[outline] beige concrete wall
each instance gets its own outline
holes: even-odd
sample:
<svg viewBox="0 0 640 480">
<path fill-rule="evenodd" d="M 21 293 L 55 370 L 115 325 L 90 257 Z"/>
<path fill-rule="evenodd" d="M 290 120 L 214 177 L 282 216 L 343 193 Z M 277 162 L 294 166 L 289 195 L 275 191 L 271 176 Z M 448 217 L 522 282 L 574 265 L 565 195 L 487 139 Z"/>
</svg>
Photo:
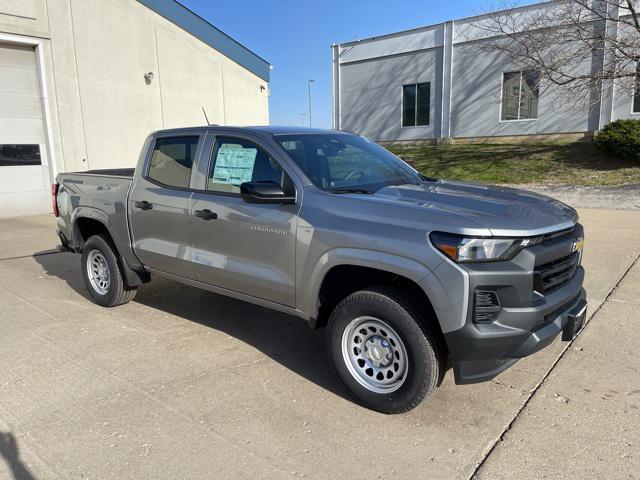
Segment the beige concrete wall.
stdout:
<svg viewBox="0 0 640 480">
<path fill-rule="evenodd" d="M 206 110 L 210 122 L 222 125 L 267 125 L 269 121 L 268 94 L 268 83 L 217 51 L 196 39 L 179 27 L 134 1 L 138 8 L 146 11 L 154 26 L 158 56 L 159 82 L 162 93 L 162 100 L 164 128 L 199 125 L 206 124 L 202 108 Z M 133 0 L 118 0 L 129 3 Z"/>
<path fill-rule="evenodd" d="M 0 32 L 41 37 L 47 37 L 49 32 L 47 14 L 47 4 L 46 0 L 2 0 L 0 3 Z"/>
<path fill-rule="evenodd" d="M 268 124 L 268 86 L 266 82 L 164 18 L 134 0 L 1 0 L 0 5 L 0 32 L 43 38 L 43 52 L 49 95 L 48 102 L 51 112 L 51 127 L 57 170 L 62 171 L 131 166 L 135 163 L 145 136 L 156 129 L 206 124 L 202 108 L 206 109 L 210 122 L 225 125 Z M 153 71 L 153 80 L 146 82 L 143 74 Z"/>
</svg>

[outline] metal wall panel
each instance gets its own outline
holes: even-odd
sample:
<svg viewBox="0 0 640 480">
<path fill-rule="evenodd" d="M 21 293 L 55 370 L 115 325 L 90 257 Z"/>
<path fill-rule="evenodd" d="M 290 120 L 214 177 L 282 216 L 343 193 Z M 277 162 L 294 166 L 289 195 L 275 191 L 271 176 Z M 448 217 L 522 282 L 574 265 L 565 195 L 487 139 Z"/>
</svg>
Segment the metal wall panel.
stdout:
<svg viewBox="0 0 640 480">
<path fill-rule="evenodd" d="M 441 97 L 442 49 L 438 48 L 421 52 L 352 63 L 341 66 L 341 111 L 340 128 L 360 134 L 377 141 L 427 139 L 436 137 L 439 133 L 442 101 Z M 431 82 L 431 98 L 430 125 L 414 127 L 402 127 L 402 88 L 403 84 Z"/>
<path fill-rule="evenodd" d="M 501 121 L 500 115 L 501 107 L 502 73 L 517 70 L 500 53 L 481 50 L 479 42 L 454 45 L 452 79 L 451 136 L 455 138 L 460 137 L 506 136 L 582 132 L 589 131 L 589 105 L 568 101 L 563 105 L 556 89 L 547 85 L 541 85 L 537 119 L 517 121 Z"/>
<path fill-rule="evenodd" d="M 584 101 L 561 94 L 560 89 L 543 81 L 540 87 L 537 119 L 501 121 L 502 73 L 519 70 L 502 55 L 480 48 L 490 35 L 487 26 L 488 16 L 481 15 L 406 31 L 344 43 L 334 47 L 334 126 L 383 141 L 502 136 L 535 135 L 592 132 L 610 121 L 620 118 L 640 118 L 640 113 L 632 113 L 632 95 L 618 87 L 606 93 L 599 103 L 595 92 Z M 427 128 L 400 128 L 401 108 L 400 85 L 431 80 L 432 100 L 432 124 Z M 517 20 L 544 9 L 550 16 L 560 4 L 547 2 L 513 9 Z M 602 65 L 602 52 L 595 52 L 581 68 L 595 70 Z"/>
</svg>

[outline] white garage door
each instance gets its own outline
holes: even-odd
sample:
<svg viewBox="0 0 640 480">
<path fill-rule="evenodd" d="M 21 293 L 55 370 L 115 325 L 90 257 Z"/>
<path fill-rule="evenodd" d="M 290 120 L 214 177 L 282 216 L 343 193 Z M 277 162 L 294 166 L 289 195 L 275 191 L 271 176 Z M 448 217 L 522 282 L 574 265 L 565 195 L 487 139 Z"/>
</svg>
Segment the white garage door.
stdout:
<svg viewBox="0 0 640 480">
<path fill-rule="evenodd" d="M 50 183 L 39 80 L 35 51 L 33 47 L 5 44 L 0 44 L 0 217 L 7 217 L 41 213 L 50 212 Z"/>
</svg>

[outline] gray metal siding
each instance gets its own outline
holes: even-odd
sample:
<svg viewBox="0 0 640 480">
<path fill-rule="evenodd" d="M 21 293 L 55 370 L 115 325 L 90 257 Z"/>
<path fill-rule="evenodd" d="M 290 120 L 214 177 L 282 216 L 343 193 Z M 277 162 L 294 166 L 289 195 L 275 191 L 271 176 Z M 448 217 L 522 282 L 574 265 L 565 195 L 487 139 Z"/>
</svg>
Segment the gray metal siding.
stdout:
<svg viewBox="0 0 640 480">
<path fill-rule="evenodd" d="M 490 53 L 477 47 L 489 36 L 483 24 L 488 17 L 479 16 L 342 44 L 335 47 L 334 69 L 334 109 L 337 122 L 334 126 L 382 141 L 430 139 L 448 137 L 458 138 L 591 132 L 600 128 L 610 121 L 620 118 L 640 118 L 640 114 L 631 114 L 632 97 L 618 89 L 614 92 L 606 92 L 599 102 L 596 94 L 582 104 L 562 96 L 556 86 L 541 84 L 537 119 L 503 122 L 500 117 L 503 72 L 518 70 L 497 52 Z M 401 85 L 422 81 L 431 81 L 431 124 L 427 127 L 401 128 Z M 550 2 L 526 7 L 517 10 L 555 9 L 557 4 Z M 597 51 L 588 62 L 592 70 L 600 68 L 602 55 Z M 450 78 L 448 60 L 443 79 L 443 59 L 445 50 L 453 52 Z"/>
<path fill-rule="evenodd" d="M 341 65 L 340 78 L 340 128 L 360 134 L 377 141 L 429 139 L 439 135 L 442 102 L 440 88 L 442 81 L 442 48 L 425 51 L 346 64 Z M 402 127 L 401 121 L 402 107 L 402 85 L 423 82 L 431 82 L 430 115 L 430 126 Z"/>
<path fill-rule="evenodd" d="M 640 119 L 640 113 L 632 113 L 633 103 L 633 97 L 632 93 L 633 87 L 631 78 L 624 81 L 622 81 L 615 85 L 614 90 L 611 120 L 626 119 Z M 627 29 L 631 30 L 632 27 L 626 25 L 621 27 L 622 32 Z M 632 21 L 630 17 L 626 17 L 626 21 Z"/>
<path fill-rule="evenodd" d="M 477 43 L 454 45 L 452 77 L 452 106 L 451 115 L 452 137 L 506 136 L 557 133 L 585 132 L 589 130 L 589 110 L 588 106 L 559 105 L 559 96 L 553 87 L 541 85 L 537 119 L 520 121 L 500 121 L 501 105 L 502 77 L 504 72 L 518 70 L 497 53 L 489 53 L 480 49 Z"/>
<path fill-rule="evenodd" d="M 633 102 L 631 94 L 623 89 L 619 88 L 615 92 L 613 108 L 612 120 L 625 119 L 636 119 L 640 120 L 640 113 L 632 113 Z"/>
<path fill-rule="evenodd" d="M 443 24 L 434 26 L 426 27 L 405 32 L 394 33 L 365 40 L 352 42 L 342 45 L 340 60 L 343 63 L 372 59 L 388 56 L 408 53 L 435 48 L 442 45 L 443 29 Z"/>
</svg>

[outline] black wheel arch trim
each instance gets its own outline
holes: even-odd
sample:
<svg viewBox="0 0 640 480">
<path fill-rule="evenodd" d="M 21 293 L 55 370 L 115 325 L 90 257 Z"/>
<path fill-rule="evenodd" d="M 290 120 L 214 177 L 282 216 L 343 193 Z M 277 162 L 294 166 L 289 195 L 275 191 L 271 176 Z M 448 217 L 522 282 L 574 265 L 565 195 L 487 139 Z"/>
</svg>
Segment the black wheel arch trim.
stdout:
<svg viewBox="0 0 640 480">
<path fill-rule="evenodd" d="M 127 287 L 136 287 L 150 281 L 150 273 L 143 268 L 133 268 L 122 254 L 118 250 L 109 227 L 100 219 L 88 216 L 79 216 L 74 219 L 72 228 L 73 244 L 70 249 L 77 253 L 82 253 L 83 248 L 85 241 L 82 237 L 78 223 L 79 220 L 85 219 L 93 221 L 102 225 L 105 231 L 109 236 L 109 242 L 113 249 L 122 271 Z"/>
</svg>

